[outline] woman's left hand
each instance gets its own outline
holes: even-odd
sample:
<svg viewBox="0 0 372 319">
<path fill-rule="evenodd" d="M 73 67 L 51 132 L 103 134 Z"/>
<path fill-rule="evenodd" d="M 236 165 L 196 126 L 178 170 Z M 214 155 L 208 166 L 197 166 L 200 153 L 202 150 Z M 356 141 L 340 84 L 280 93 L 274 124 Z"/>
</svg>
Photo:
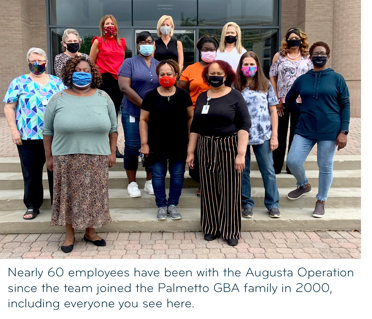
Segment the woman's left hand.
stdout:
<svg viewBox="0 0 372 319">
<path fill-rule="evenodd" d="M 343 133 L 340 133 L 337 138 L 336 141 L 336 146 L 338 147 L 337 149 L 338 151 L 344 148 L 347 144 L 347 135 Z"/>
<path fill-rule="evenodd" d="M 278 148 L 278 139 L 276 137 L 272 137 L 270 141 L 270 148 L 271 152 L 272 152 Z"/>
<path fill-rule="evenodd" d="M 239 155 L 238 154 L 235 160 L 235 169 L 240 173 L 242 173 L 244 171 L 245 165 L 245 156 Z"/>
<path fill-rule="evenodd" d="M 111 153 L 110 155 L 109 166 L 110 168 L 114 166 L 116 162 L 116 153 Z"/>
</svg>

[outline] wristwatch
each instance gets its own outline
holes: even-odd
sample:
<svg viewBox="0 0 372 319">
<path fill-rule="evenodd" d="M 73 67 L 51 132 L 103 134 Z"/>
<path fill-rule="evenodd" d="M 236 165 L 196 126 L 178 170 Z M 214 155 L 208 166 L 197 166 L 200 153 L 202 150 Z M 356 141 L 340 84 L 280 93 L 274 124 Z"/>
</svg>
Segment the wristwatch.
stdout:
<svg viewBox="0 0 372 319">
<path fill-rule="evenodd" d="M 339 133 L 342 133 L 346 135 L 348 135 L 349 131 L 345 130 L 343 130 Z"/>
</svg>

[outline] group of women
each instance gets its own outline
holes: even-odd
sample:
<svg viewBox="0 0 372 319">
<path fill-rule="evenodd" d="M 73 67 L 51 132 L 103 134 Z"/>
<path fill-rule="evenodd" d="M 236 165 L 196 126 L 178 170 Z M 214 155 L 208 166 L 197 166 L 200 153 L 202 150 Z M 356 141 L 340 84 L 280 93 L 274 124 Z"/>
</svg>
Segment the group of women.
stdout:
<svg viewBox="0 0 372 319">
<path fill-rule="evenodd" d="M 75 241 L 74 229 L 85 229 L 84 240 L 103 247 L 105 242 L 94 230 L 110 222 L 108 191 L 108 168 L 115 165 L 117 155 L 117 117 L 121 106 L 125 139 L 124 164 L 128 180 L 128 195 L 134 198 L 142 196 L 137 181 L 138 155 L 143 154 L 147 173 L 144 191 L 155 195 L 158 220 L 183 218 L 177 208 L 183 187 L 185 163 L 189 166 L 191 176 L 200 183 L 202 229 L 208 242 L 222 236 L 231 247 L 237 245 L 241 230 L 241 216 L 252 219 L 254 203 L 251 193 L 250 173 L 251 145 L 256 157 L 265 188 L 265 205 L 271 218 L 280 218 L 279 195 L 275 174 L 280 173 L 284 159 L 289 117 L 291 128 L 287 169 L 296 178 L 298 187 L 287 195 L 290 200 L 297 199 L 311 190 L 304 168 L 304 163 L 313 146 L 318 144 L 319 190 L 313 217 L 324 216 L 324 204 L 332 181 L 333 162 L 336 146 L 340 149 L 346 146 L 350 111 L 349 95 L 344 78 L 325 66 L 331 54 L 328 45 L 323 42 L 315 42 L 310 49 L 306 34 L 298 28 L 289 29 L 282 41 L 280 50 L 274 57 L 270 72 L 270 82 L 265 76 L 258 56 L 252 51 L 247 52 L 242 45 L 241 29 L 231 21 L 224 26 L 220 43 L 216 38 L 206 35 L 201 37 L 196 44 L 201 60 L 183 69 L 183 50 L 181 42 L 172 38 L 174 23 L 170 16 L 160 17 L 157 27 L 159 38 L 156 42 L 148 31 L 140 32 L 136 39 L 138 55 L 125 59 L 126 40 L 119 38 L 118 24 L 112 15 L 106 15 L 100 22 L 101 36 L 93 38 L 90 56 L 78 52 L 82 40 L 74 29 L 67 29 L 62 38 L 63 51 L 55 60 L 55 76 L 46 74 L 47 59 L 44 50 L 31 48 L 27 54 L 30 72 L 13 80 L 4 99 L 6 116 L 11 130 L 12 138 L 19 151 L 25 184 L 24 202 L 27 208 L 24 219 L 35 219 L 43 202 L 42 169 L 46 160 L 50 185 L 54 179 L 52 225 L 66 226 L 66 237 L 61 249 L 65 252 L 72 251 Z M 164 182 L 169 164 L 170 184 L 168 198 Z"/>
</svg>

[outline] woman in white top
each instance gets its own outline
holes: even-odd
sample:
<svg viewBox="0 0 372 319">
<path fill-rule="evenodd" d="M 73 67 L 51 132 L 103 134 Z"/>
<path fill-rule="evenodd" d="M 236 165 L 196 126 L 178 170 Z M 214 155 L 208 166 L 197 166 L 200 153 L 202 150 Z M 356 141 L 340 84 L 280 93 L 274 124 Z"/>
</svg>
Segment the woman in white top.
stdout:
<svg viewBox="0 0 372 319">
<path fill-rule="evenodd" d="M 222 60 L 230 64 L 235 72 L 237 68 L 241 57 L 246 51 L 242 45 L 241 40 L 241 30 L 239 26 L 234 22 L 229 22 L 225 24 L 222 30 L 220 43 L 219 48 L 217 51 L 217 60 Z"/>
</svg>

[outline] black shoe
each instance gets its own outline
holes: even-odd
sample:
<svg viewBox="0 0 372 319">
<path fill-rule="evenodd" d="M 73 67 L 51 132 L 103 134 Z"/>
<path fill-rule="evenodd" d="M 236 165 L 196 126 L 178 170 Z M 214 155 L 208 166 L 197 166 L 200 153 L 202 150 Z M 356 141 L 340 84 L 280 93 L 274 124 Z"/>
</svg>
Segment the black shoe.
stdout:
<svg viewBox="0 0 372 319">
<path fill-rule="evenodd" d="M 69 253 L 73 250 L 74 244 L 70 244 L 72 245 L 66 246 L 61 246 L 61 250 L 65 253 Z M 74 243 L 75 243 L 75 237 L 74 239 Z"/>
<path fill-rule="evenodd" d="M 205 234 L 204 237 L 205 240 L 208 241 L 212 241 L 218 238 L 220 236 L 216 235 L 210 234 Z"/>
<path fill-rule="evenodd" d="M 242 213 L 243 217 L 248 218 L 252 218 L 253 216 L 253 208 L 251 207 L 248 207 L 244 208 L 244 209 Z"/>
<path fill-rule="evenodd" d="M 23 219 L 28 220 L 30 220 L 35 219 L 40 212 L 39 210 L 30 209 L 26 209 L 28 210 L 24 213 L 23 218 Z M 30 218 L 25 218 L 24 216 L 26 215 L 32 215 L 32 217 Z"/>
<path fill-rule="evenodd" d="M 118 147 L 116 147 L 116 158 L 124 158 L 124 155 L 119 152 Z"/>
<path fill-rule="evenodd" d="M 92 243 L 96 246 L 106 246 L 106 243 L 104 239 L 98 240 L 93 241 L 87 238 L 85 234 L 84 235 L 83 239 L 87 242 L 91 242 Z"/>
<path fill-rule="evenodd" d="M 238 245 L 238 239 L 227 239 L 227 244 L 230 246 L 234 246 Z"/>
<path fill-rule="evenodd" d="M 272 218 L 280 218 L 281 215 L 279 209 L 277 208 L 271 208 L 273 209 L 269 210 L 269 216 Z"/>
</svg>

